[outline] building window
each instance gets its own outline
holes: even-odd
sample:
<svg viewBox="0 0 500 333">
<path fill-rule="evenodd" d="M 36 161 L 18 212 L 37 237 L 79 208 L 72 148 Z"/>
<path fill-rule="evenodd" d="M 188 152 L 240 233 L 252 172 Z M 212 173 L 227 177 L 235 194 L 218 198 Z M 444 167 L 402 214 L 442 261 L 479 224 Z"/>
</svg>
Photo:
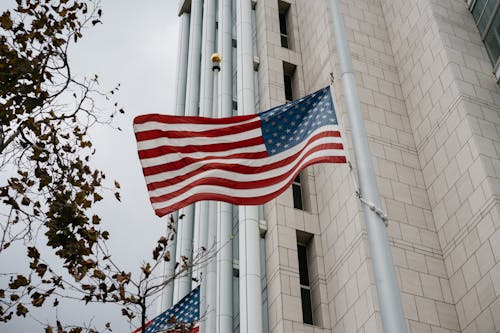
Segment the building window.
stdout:
<svg viewBox="0 0 500 333">
<path fill-rule="evenodd" d="M 239 269 L 234 267 L 234 262 L 233 265 L 233 286 L 232 284 L 233 292 L 232 291 L 233 299 L 233 332 L 239 332 L 240 321 L 239 302 Z"/>
<path fill-rule="evenodd" d="M 279 15 L 280 34 L 281 38 L 281 46 L 285 48 L 289 48 L 289 38 L 287 30 L 288 13 L 289 13 L 290 4 L 282 1 L 278 1 Z"/>
<path fill-rule="evenodd" d="M 294 180 L 292 184 L 293 198 L 294 208 L 298 209 L 303 210 L 302 185 L 301 187 L 300 173 Z"/>
<path fill-rule="evenodd" d="M 313 313 L 311 293 L 311 289 L 309 277 L 309 272 L 307 254 L 307 245 L 299 243 L 297 245 L 298 252 L 299 270 L 300 288 L 302 307 L 303 323 L 313 325 Z"/>
<path fill-rule="evenodd" d="M 288 103 L 294 99 L 294 87 L 295 83 L 294 81 L 296 69 L 296 65 L 291 64 L 286 62 L 283 62 L 283 71 L 285 98 L 285 99 Z"/>
<path fill-rule="evenodd" d="M 500 1 L 496 0 L 477 0 L 471 2 L 470 8 L 477 26 L 486 48 L 490 60 L 497 70 L 499 66 L 500 46 Z M 499 78 L 498 71 L 497 72 L 497 78 Z"/>
<path fill-rule="evenodd" d="M 284 79 L 285 97 L 286 101 L 289 102 L 293 100 L 293 96 L 292 81 L 293 77 L 289 74 L 285 73 L 284 75 Z"/>
</svg>

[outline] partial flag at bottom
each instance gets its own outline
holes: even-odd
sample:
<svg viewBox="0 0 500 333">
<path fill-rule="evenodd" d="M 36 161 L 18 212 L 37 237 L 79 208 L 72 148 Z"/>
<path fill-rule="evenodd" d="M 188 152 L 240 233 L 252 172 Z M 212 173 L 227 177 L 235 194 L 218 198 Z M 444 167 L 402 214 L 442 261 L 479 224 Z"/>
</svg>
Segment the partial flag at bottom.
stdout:
<svg viewBox="0 0 500 333">
<path fill-rule="evenodd" d="M 195 333 L 199 332 L 200 306 L 200 286 L 198 286 L 176 304 L 147 323 L 145 333 L 175 333 L 179 332 L 186 333 Z M 139 328 L 131 333 L 141 333 L 143 329 Z"/>
</svg>

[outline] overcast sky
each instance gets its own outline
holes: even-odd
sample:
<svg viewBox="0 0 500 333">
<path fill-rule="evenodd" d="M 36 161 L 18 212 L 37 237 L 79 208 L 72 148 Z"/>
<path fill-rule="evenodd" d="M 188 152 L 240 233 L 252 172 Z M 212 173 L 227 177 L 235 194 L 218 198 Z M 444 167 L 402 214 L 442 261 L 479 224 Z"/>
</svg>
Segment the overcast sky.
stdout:
<svg viewBox="0 0 500 333">
<path fill-rule="evenodd" d="M 84 37 L 71 51 L 70 61 L 74 73 L 80 77 L 99 75 L 101 87 L 107 90 L 120 83 L 122 87 L 116 99 L 126 112 L 116 123 L 123 131 L 113 131 L 108 128 L 101 128 L 93 132 L 93 139 L 97 152 L 94 162 L 95 166 L 105 171 L 108 179 L 117 179 L 122 187 L 122 204 L 112 198 L 112 192 L 107 196 L 104 204 L 97 208 L 103 218 L 103 226 L 111 233 L 111 251 L 116 262 L 134 271 L 144 259 L 150 259 L 154 243 L 164 230 L 165 222 L 155 216 L 148 199 L 144 180 L 137 155 L 135 140 L 132 129 L 132 120 L 137 115 L 148 113 L 168 113 L 173 111 L 174 106 L 178 29 L 177 0 L 102 0 L 103 23 L 84 32 Z M 69 306 L 58 311 L 62 320 L 73 320 L 76 325 L 92 318 L 96 324 L 112 321 L 114 332 L 128 332 L 128 326 L 120 313 L 120 307 L 112 305 L 101 306 L 91 305 L 84 308 Z M 26 332 L 40 332 L 44 330 L 34 320 L 27 320 L 15 320 L 8 324 L 0 324 L 0 333 Z M 15 257 L 12 261 L 0 258 L 0 272 L 15 270 Z M 53 321 L 55 313 L 47 310 L 37 314 L 37 319 L 44 321 L 49 320 Z M 1 10 L 9 4 L 13 6 L 15 0 L 2 0 Z"/>
</svg>

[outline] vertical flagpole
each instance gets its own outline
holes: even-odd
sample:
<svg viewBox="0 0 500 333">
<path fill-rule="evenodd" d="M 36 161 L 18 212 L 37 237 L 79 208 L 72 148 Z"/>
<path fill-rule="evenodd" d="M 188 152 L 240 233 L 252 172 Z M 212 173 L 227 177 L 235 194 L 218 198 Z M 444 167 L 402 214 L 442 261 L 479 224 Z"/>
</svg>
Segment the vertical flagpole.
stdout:
<svg viewBox="0 0 500 333">
<path fill-rule="evenodd" d="M 348 115 L 352 132 L 353 147 L 357 164 L 357 169 L 360 186 L 361 195 L 365 202 L 371 203 L 376 208 L 381 208 L 381 201 L 377 185 L 368 142 L 360 107 L 360 103 L 357 91 L 352 63 L 345 33 L 343 20 L 340 9 L 340 0 L 330 0 L 330 7 L 333 20 L 333 27 L 343 86 Z M 403 333 L 407 332 L 401 301 L 400 294 L 388 241 L 385 224 L 381 217 L 366 204 L 363 204 L 365 219 L 370 247 L 383 326 L 385 333 Z"/>
<path fill-rule="evenodd" d="M 239 277 L 240 303 L 240 333 L 262 333 L 262 295 L 260 269 L 260 249 L 259 216 L 258 206 L 239 206 L 239 265 L 240 273 Z M 238 113 L 242 115 L 255 114 L 255 107 L 253 69 L 252 24 L 251 13 L 252 9 L 251 0 L 236 0 L 237 60 Z"/>
</svg>

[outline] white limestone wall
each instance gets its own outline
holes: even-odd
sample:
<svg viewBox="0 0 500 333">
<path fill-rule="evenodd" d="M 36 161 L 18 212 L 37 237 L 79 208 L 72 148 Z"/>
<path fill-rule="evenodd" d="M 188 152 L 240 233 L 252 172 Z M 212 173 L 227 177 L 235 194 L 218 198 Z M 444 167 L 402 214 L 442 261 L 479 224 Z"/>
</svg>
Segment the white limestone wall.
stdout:
<svg viewBox="0 0 500 333">
<path fill-rule="evenodd" d="M 500 332 L 500 195 L 500 93 L 492 74 L 492 69 L 472 18 L 463 0 L 344 0 L 343 10 L 358 86 L 384 208 L 390 219 L 388 230 L 409 329 L 411 333 Z M 356 181 L 345 166 L 325 165 L 309 169 L 305 175 L 310 202 L 308 211 L 294 210 L 290 190 L 265 207 L 268 230 L 266 237 L 270 332 L 382 332 L 375 288 L 362 213 L 354 194 Z M 280 42 L 277 0 L 258 0 L 257 7 L 260 94 L 262 110 L 284 103 L 282 60 L 297 65 L 298 94 L 303 95 L 327 85 L 330 72 L 339 73 L 327 0 L 291 0 L 292 50 L 281 48 Z M 315 326 L 302 324 L 296 243 L 296 229 L 314 234 L 312 249 L 316 259 L 310 263 L 313 273 Z M 344 123 L 346 136 L 350 134 L 343 103 L 340 78 L 336 75 L 335 92 L 339 114 Z"/>
<path fill-rule="evenodd" d="M 328 332 L 330 319 L 326 294 L 326 277 L 324 272 L 323 257 L 320 235 L 319 218 L 317 213 L 316 194 L 314 176 L 311 169 L 301 174 L 307 196 L 307 210 L 294 210 L 291 188 L 277 199 L 265 205 L 265 216 L 268 226 L 266 241 L 269 327 L 271 332 Z M 305 94 L 300 48 L 298 16 L 296 1 L 287 1 L 291 4 L 290 13 L 290 27 L 291 49 L 281 48 L 277 0 L 259 0 L 256 7 L 257 21 L 257 39 L 259 59 L 260 101 L 263 110 L 285 103 L 282 61 L 297 65 L 294 92 L 298 97 Z M 315 327 L 302 324 L 302 316 L 298 264 L 297 243 L 296 230 L 307 232 L 314 235 L 310 248 L 310 269 L 312 273 L 311 285 L 316 303 L 313 305 L 315 321 L 328 324 Z"/>
<path fill-rule="evenodd" d="M 349 42 L 355 68 L 360 97 L 376 169 L 379 186 L 383 201 L 383 207 L 390 219 L 388 230 L 401 289 L 404 308 L 410 332 L 458 332 L 459 325 L 441 249 L 411 124 L 388 27 L 388 18 L 380 1 L 343 1 L 343 8 Z M 315 172 L 322 243 L 328 288 L 328 300 L 332 332 L 382 332 L 363 219 L 358 202 L 353 195 L 354 181 L 349 172 L 330 166 L 315 167 Z M 299 10 L 302 14 L 299 28 L 302 45 L 301 51 L 306 91 L 311 91 L 325 85 L 329 71 L 338 72 L 334 45 L 331 35 L 328 1 L 300 1 Z M 340 77 L 335 84 L 338 106 L 348 134 L 349 129 L 344 111 Z"/>
<path fill-rule="evenodd" d="M 403 89 L 431 207 L 446 265 L 446 273 L 450 280 L 453 302 L 456 306 L 461 332 L 500 332 L 500 257 L 498 249 L 500 245 L 499 187 L 499 130 L 500 100 L 499 89 L 492 74 L 492 68 L 472 17 L 463 0 L 417 1 L 383 0 L 386 17 L 393 17 L 388 27 Z"/>
</svg>

